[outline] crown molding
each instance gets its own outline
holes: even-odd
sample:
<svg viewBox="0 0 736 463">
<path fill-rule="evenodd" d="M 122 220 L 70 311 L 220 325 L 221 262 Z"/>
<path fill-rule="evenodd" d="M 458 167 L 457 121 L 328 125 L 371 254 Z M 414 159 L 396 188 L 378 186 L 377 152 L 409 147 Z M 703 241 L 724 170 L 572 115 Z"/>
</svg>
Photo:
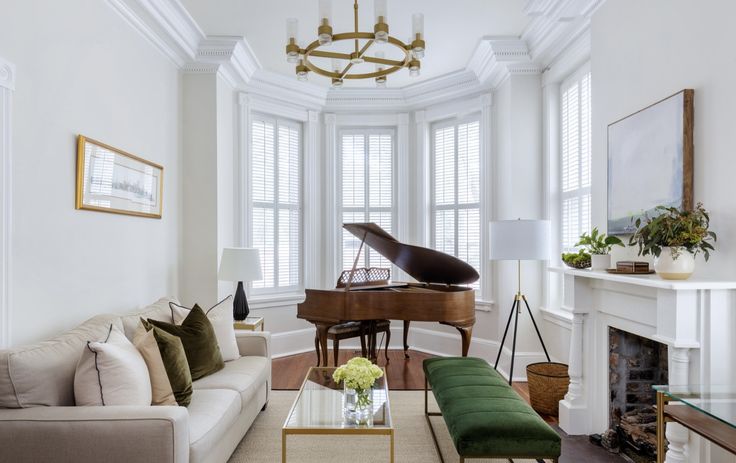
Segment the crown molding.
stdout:
<svg viewBox="0 0 736 463">
<path fill-rule="evenodd" d="M 106 0 L 116 12 L 180 68 L 194 59 L 200 43 L 205 37 L 204 33 L 179 0 Z"/>
<path fill-rule="evenodd" d="M 11 63 L 1 58 L 0 59 L 0 87 L 5 88 L 11 90 L 15 90 L 15 66 Z"/>
<path fill-rule="evenodd" d="M 525 6 L 525 11 L 533 18 L 520 36 L 527 43 L 533 61 L 539 64 L 542 68 L 546 68 L 590 27 L 590 19 L 595 12 L 606 0 L 529 0 Z"/>
<path fill-rule="evenodd" d="M 259 95 L 264 97 L 278 99 L 293 104 L 298 104 L 306 108 L 321 110 L 325 105 L 328 89 L 322 87 L 312 83 L 299 81 L 294 77 L 289 77 L 275 72 L 262 69 L 258 69 L 247 84 L 247 91 L 252 94 Z"/>
<path fill-rule="evenodd" d="M 232 86 L 248 93 L 278 100 L 305 108 L 339 112 L 360 110 L 367 111 L 403 111 L 447 103 L 457 99 L 474 97 L 494 89 L 509 76 L 538 74 L 558 59 L 575 42 L 586 36 L 592 14 L 606 0 L 528 0 L 524 6 L 524 12 L 533 19 L 519 37 L 485 37 L 481 39 L 465 69 L 397 89 L 353 88 L 331 89 L 263 69 L 255 54 L 244 37 L 220 36 L 206 36 L 179 0 L 107 0 L 110 5 L 138 31 L 187 73 L 218 73 Z"/>
</svg>

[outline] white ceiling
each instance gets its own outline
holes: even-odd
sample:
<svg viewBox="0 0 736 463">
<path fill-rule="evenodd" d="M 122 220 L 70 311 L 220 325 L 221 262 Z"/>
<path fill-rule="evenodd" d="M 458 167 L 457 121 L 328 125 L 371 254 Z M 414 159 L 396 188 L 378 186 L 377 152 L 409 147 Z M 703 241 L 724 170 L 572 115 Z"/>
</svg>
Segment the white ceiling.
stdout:
<svg viewBox="0 0 736 463">
<path fill-rule="evenodd" d="M 405 41 L 411 36 L 411 15 L 415 12 L 423 12 L 425 19 L 425 36 L 427 52 L 422 62 L 421 77 L 412 78 L 406 69 L 389 76 L 388 87 L 397 88 L 436 77 L 465 68 L 479 40 L 484 36 L 519 36 L 530 19 L 523 12 L 524 0 L 389 0 L 388 21 L 391 35 Z M 245 37 L 264 69 L 294 77 L 294 65 L 287 63 L 284 50 L 286 39 L 286 19 L 292 17 L 299 19 L 299 40 L 302 48 L 315 39 L 318 17 L 318 0 L 182 0 L 183 4 L 207 35 L 232 35 Z M 353 0 L 333 0 L 333 33 L 353 31 Z M 373 0 L 359 0 L 361 31 L 373 31 Z M 310 82 L 330 86 L 329 79 L 310 73 Z M 345 86 L 358 87 L 375 87 L 373 81 L 351 81 Z M 392 58 L 397 51 L 387 44 L 384 48 L 386 57 Z M 372 65 L 364 64 L 366 73 L 372 71 Z M 338 47 L 350 44 L 342 43 L 331 46 L 341 51 Z"/>
</svg>

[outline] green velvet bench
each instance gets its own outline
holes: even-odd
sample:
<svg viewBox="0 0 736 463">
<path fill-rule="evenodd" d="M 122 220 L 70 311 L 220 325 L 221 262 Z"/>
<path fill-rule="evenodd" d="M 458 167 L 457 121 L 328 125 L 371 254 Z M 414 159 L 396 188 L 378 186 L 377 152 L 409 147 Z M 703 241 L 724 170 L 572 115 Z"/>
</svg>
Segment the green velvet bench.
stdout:
<svg viewBox="0 0 736 463">
<path fill-rule="evenodd" d="M 549 459 L 556 463 L 561 453 L 561 438 L 511 387 L 504 378 L 482 359 L 467 357 L 427 358 L 423 363 L 425 378 L 425 413 L 440 460 L 445 463 L 429 416 L 443 416 L 461 463 L 467 459 L 486 458 L 504 458 L 513 463 L 513 458 L 538 460 Z M 428 412 L 428 385 L 431 389 L 441 412 Z"/>
</svg>

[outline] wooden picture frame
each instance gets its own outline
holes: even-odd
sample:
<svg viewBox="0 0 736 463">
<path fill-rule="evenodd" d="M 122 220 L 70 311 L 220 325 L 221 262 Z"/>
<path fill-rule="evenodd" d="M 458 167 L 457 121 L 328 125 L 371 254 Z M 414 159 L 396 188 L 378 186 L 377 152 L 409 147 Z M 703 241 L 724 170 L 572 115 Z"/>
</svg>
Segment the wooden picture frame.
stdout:
<svg viewBox="0 0 736 463">
<path fill-rule="evenodd" d="M 77 141 L 76 192 L 76 209 L 80 209 L 153 218 L 162 218 L 163 188 L 163 167 L 159 165 L 80 134 Z"/>
<path fill-rule="evenodd" d="M 693 170 L 694 148 L 693 141 L 694 89 L 685 89 L 608 125 L 607 222 L 607 234 L 612 235 L 626 235 L 634 232 L 634 222 L 637 218 L 656 215 L 655 207 L 661 205 L 689 209 L 693 208 Z"/>
</svg>

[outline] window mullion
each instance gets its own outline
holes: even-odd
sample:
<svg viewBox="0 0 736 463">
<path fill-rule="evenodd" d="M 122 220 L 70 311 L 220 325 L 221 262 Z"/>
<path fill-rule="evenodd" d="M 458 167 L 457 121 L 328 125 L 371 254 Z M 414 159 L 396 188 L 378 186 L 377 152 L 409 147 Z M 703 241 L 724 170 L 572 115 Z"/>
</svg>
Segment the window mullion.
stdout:
<svg viewBox="0 0 736 463">
<path fill-rule="evenodd" d="M 280 159 L 279 152 L 279 142 L 280 132 L 278 122 L 275 122 L 274 126 L 275 130 L 274 137 L 274 210 L 273 214 L 274 222 L 274 278 L 273 287 L 278 288 L 279 286 L 279 243 L 280 239 L 279 220 L 279 197 L 280 193 L 279 172 L 279 163 Z"/>
</svg>

